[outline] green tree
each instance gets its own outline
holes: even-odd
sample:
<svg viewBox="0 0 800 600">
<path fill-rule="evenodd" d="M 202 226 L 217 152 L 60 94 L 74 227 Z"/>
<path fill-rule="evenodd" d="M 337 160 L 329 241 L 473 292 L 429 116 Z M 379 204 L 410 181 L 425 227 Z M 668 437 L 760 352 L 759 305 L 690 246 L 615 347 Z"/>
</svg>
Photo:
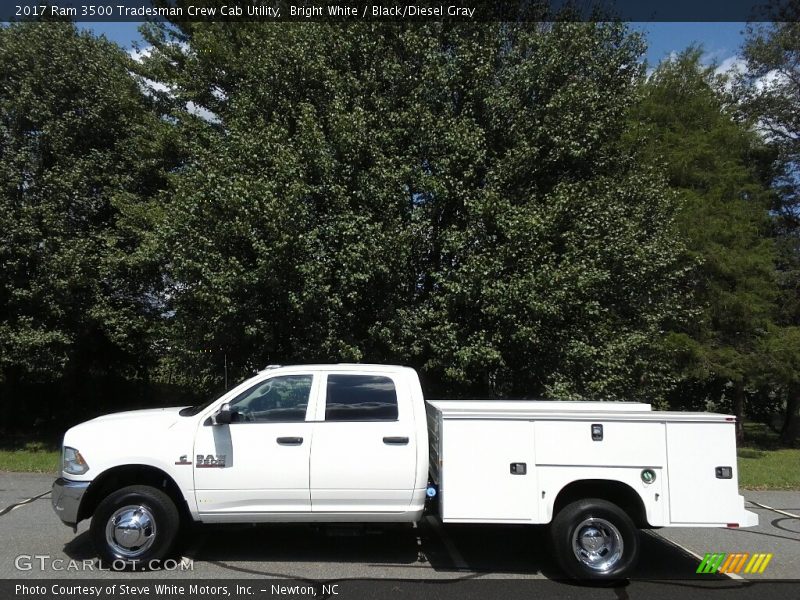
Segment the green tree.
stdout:
<svg viewBox="0 0 800 600">
<path fill-rule="evenodd" d="M 696 299 L 698 312 L 684 327 L 673 329 L 666 343 L 687 380 L 677 398 L 686 407 L 686 389 L 716 389 L 717 401 L 723 393 L 729 396 L 740 423 L 744 415 L 746 388 L 759 380 L 764 338 L 773 320 L 777 293 L 774 244 L 770 236 L 768 208 L 771 196 L 765 176 L 769 171 L 769 153 L 751 124 L 736 121 L 735 108 L 727 98 L 725 77 L 715 75 L 713 66 L 701 65 L 701 48 L 691 48 L 661 63 L 648 79 L 636 117 L 642 128 L 636 140 L 653 159 L 666 165 L 670 185 L 680 198 L 679 226 L 687 247 L 686 263 L 696 265 L 689 292 Z M 702 398 L 695 398 L 695 408 L 702 408 Z"/>
<path fill-rule="evenodd" d="M 0 379 L 7 397 L 24 399 L 32 415 L 56 417 L 77 407 L 76 397 L 91 401 L 101 390 L 103 377 L 145 377 L 150 358 L 149 335 L 162 305 L 158 262 L 148 246 L 146 233 L 159 209 L 147 200 L 164 184 L 164 157 L 168 139 L 140 84 L 130 75 L 132 61 L 117 45 L 78 31 L 73 24 L 64 22 L 10 24 L 0 29 L 0 264 Z"/>
<path fill-rule="evenodd" d="M 775 153 L 772 187 L 775 192 L 773 208 L 774 229 L 778 251 L 779 280 L 781 291 L 778 329 L 774 331 L 774 338 L 768 347 L 772 352 L 764 370 L 781 386 L 786 405 L 785 418 L 781 433 L 783 443 L 790 444 L 797 440 L 800 433 L 800 389 L 796 380 L 796 371 L 800 358 L 796 331 L 800 324 L 800 26 L 798 19 L 800 8 L 795 2 L 783 5 L 770 23 L 750 24 L 743 50 L 745 68 L 738 81 L 736 90 L 741 107 L 747 118 L 756 121 L 762 134 Z"/>
<path fill-rule="evenodd" d="M 776 175 L 773 186 L 778 193 L 775 209 L 780 218 L 778 225 L 796 231 L 800 225 L 800 25 L 797 21 L 800 16 L 800 8 L 795 4 L 791 13 L 779 15 L 787 22 L 759 23 L 748 26 L 747 37 L 743 49 L 745 68 L 737 83 L 738 98 L 749 118 L 757 121 L 760 130 L 771 146 L 777 150 Z"/>
<path fill-rule="evenodd" d="M 218 377 L 225 356 L 241 374 L 267 362 L 326 360 L 400 361 L 421 368 L 430 389 L 438 393 L 659 399 L 671 385 L 656 344 L 666 323 L 682 314 L 680 244 L 674 241 L 673 207 L 663 179 L 623 143 L 641 78 L 642 41 L 618 23 L 532 23 L 470 25 L 428 23 L 408 28 L 379 23 L 339 25 L 186 23 L 151 27 L 145 35 L 154 48 L 141 72 L 172 87 L 162 104 L 191 144 L 192 158 L 174 182 L 160 235 L 168 255 L 174 348 L 192 368 L 207 359 L 198 376 Z"/>
</svg>

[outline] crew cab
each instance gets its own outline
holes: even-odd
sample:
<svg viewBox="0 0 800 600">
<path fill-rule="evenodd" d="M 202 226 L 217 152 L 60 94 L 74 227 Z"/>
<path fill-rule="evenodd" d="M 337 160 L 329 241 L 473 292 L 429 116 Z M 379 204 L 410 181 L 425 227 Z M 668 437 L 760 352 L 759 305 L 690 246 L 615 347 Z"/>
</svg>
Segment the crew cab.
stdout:
<svg viewBox="0 0 800 600">
<path fill-rule="evenodd" d="M 757 515 L 744 509 L 744 500 L 738 493 L 734 417 L 720 414 L 652 411 L 647 403 L 477 400 L 425 400 L 416 371 L 403 366 L 332 364 L 270 367 L 210 402 L 194 407 L 142 410 L 102 416 L 69 429 L 64 436 L 62 473 L 53 486 L 52 505 L 63 522 L 75 528 L 78 522 L 91 518 L 90 534 L 100 557 L 115 568 L 149 567 L 168 555 L 184 522 L 221 523 L 294 522 L 416 522 L 429 510 L 435 510 L 443 523 L 549 524 L 554 551 L 567 575 L 577 578 L 622 578 L 631 572 L 639 553 L 638 529 L 675 526 L 740 527 L 757 525 Z"/>
</svg>

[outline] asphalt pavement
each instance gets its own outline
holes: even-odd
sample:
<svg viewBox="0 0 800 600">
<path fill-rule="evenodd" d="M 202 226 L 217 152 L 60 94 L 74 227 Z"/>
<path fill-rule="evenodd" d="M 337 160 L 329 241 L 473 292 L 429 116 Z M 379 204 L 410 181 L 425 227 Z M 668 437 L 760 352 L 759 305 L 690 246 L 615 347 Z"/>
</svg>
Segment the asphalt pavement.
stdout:
<svg viewBox="0 0 800 600">
<path fill-rule="evenodd" d="M 580 589 L 560 581 L 561 575 L 546 547 L 546 528 L 522 526 L 444 525 L 428 516 L 417 526 L 352 528 L 346 527 L 322 528 L 309 525 L 197 526 L 185 536 L 168 569 L 146 573 L 119 573 L 104 568 L 95 560 L 86 522 L 81 523 L 76 534 L 60 522 L 51 509 L 49 491 L 53 475 L 0 473 L 0 579 L 136 579 L 140 580 L 278 578 L 306 581 L 380 580 L 459 581 L 482 579 L 503 580 L 547 580 L 567 597 L 585 598 Z M 749 508 L 760 514 L 760 526 L 749 529 L 662 529 L 642 533 L 641 562 L 631 580 L 631 589 L 658 581 L 701 588 L 714 580 L 734 589 L 748 583 L 739 578 L 695 574 L 699 559 L 705 552 L 769 552 L 775 554 L 764 575 L 741 575 L 749 579 L 800 579 L 800 518 L 800 492 L 746 492 Z M 793 598 L 800 587 L 794 586 Z"/>
</svg>

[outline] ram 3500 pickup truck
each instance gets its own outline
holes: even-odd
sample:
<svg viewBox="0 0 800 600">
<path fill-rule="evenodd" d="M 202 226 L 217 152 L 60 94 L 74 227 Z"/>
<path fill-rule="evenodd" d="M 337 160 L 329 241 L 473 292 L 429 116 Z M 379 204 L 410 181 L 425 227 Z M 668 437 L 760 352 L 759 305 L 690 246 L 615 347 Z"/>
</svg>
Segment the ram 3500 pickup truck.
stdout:
<svg viewBox="0 0 800 600">
<path fill-rule="evenodd" d="M 416 522 L 431 504 L 443 523 L 549 524 L 554 551 L 565 573 L 576 578 L 621 578 L 630 572 L 639 553 L 638 529 L 674 526 L 737 527 L 757 525 L 757 515 L 747 511 L 738 492 L 734 417 L 708 413 L 658 412 L 641 403 L 471 400 L 425 400 L 416 371 L 399 366 L 338 364 L 270 367 L 209 403 L 193 407 L 131 411 L 99 417 L 69 429 L 64 436 L 62 474 L 53 486 L 52 505 L 63 522 L 75 528 L 79 521 L 91 518 L 90 533 L 100 558 L 117 568 L 146 567 L 164 558 L 175 543 L 181 522 L 223 523 L 288 522 Z"/>
</svg>

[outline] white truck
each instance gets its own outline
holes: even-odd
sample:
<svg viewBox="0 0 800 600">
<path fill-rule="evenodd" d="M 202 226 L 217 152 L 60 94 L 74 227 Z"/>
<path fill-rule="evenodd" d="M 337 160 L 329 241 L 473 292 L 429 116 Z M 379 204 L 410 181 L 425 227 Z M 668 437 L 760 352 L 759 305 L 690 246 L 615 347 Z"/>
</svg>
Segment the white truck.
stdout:
<svg viewBox="0 0 800 600">
<path fill-rule="evenodd" d="M 182 522 L 224 523 L 287 522 L 415 522 L 434 506 L 443 523 L 549 524 L 554 552 L 566 574 L 576 578 L 620 578 L 631 572 L 639 551 L 638 528 L 683 527 L 741 527 L 757 525 L 757 515 L 744 509 L 744 500 L 738 493 L 734 417 L 719 414 L 651 411 L 650 405 L 637 403 L 470 400 L 425 400 L 416 371 L 400 366 L 335 364 L 270 367 L 209 403 L 193 407 L 131 411 L 99 417 L 69 429 L 64 436 L 62 474 L 53 486 L 52 505 L 61 520 L 75 529 L 79 521 L 91 518 L 90 533 L 100 558 L 117 568 L 151 567 L 170 553 Z"/>
</svg>

